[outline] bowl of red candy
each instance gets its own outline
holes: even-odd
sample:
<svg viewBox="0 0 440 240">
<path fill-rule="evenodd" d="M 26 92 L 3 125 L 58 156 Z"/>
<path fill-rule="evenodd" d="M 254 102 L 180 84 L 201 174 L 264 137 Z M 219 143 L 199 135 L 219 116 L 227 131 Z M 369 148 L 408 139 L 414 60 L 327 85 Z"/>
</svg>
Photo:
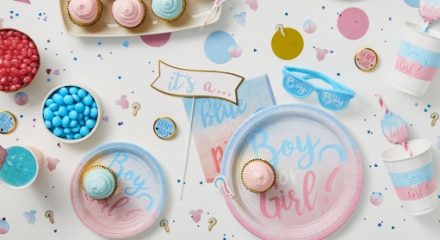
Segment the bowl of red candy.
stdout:
<svg viewBox="0 0 440 240">
<path fill-rule="evenodd" d="M 38 71 L 40 64 L 40 59 L 38 50 L 34 41 L 26 34 L 18 30 L 9 28 L 0 29 L 0 91 L 7 92 L 14 92 L 27 86 L 33 81 Z"/>
</svg>

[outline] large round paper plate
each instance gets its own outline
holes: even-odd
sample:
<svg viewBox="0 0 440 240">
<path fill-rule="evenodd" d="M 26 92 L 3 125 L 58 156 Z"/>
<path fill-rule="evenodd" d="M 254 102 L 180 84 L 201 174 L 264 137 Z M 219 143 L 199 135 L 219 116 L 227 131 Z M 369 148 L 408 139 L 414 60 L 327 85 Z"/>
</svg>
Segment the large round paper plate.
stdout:
<svg viewBox="0 0 440 240">
<path fill-rule="evenodd" d="M 155 222 L 162 210 L 165 202 L 166 192 L 166 184 L 164 175 L 160 166 L 153 156 L 141 147 L 127 143 L 115 142 L 100 146 L 87 154 L 75 170 L 73 174 L 70 188 L 71 200 L 74 210 L 82 222 L 90 229 L 102 236 L 110 238 L 126 238 L 137 234 L 147 229 Z M 81 186 L 81 177 L 84 170 L 93 165 L 101 164 L 112 169 L 116 173 L 118 187 L 115 194 L 107 200 L 94 200 L 89 198 L 85 193 Z"/>
<path fill-rule="evenodd" d="M 356 144 L 344 126 L 333 117 L 322 110 L 304 105 L 290 104 L 272 106 L 259 111 L 244 122 L 232 136 L 226 147 L 222 161 L 221 173 L 228 183 L 230 190 L 235 197 L 225 196 L 227 204 L 235 218 L 247 229 L 255 235 L 264 239 L 321 239 L 331 234 L 346 222 L 354 210 L 360 197 L 363 179 L 363 169 L 362 160 Z M 268 160 L 276 170 L 276 184 L 269 191 L 259 194 L 252 193 L 244 187 L 241 181 L 241 171 L 246 162 L 255 158 Z"/>
</svg>

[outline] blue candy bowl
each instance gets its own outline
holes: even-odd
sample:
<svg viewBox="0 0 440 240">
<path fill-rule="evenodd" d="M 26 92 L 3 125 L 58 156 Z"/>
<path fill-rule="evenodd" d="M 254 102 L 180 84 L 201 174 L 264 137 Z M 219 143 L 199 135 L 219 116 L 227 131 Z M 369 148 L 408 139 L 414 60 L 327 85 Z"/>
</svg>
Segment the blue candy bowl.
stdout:
<svg viewBox="0 0 440 240">
<path fill-rule="evenodd" d="M 50 133 L 62 142 L 71 143 L 75 143 L 83 141 L 89 138 L 97 129 L 102 117 L 102 106 L 98 96 L 92 91 L 82 86 L 74 85 L 63 85 L 55 88 L 47 94 L 42 104 L 42 116 L 45 127 Z"/>
</svg>

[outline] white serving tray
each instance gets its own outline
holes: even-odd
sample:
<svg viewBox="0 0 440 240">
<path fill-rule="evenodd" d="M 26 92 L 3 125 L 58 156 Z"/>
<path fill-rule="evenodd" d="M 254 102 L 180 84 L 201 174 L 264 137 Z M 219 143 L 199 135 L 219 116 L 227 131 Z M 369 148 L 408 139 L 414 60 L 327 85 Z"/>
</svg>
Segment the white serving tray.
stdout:
<svg viewBox="0 0 440 240">
<path fill-rule="evenodd" d="M 163 21 L 156 18 L 150 10 L 150 0 L 143 0 L 147 7 L 147 15 L 145 21 L 138 27 L 134 29 L 126 29 L 116 24 L 113 18 L 111 10 L 112 4 L 115 1 L 106 0 L 102 0 L 103 10 L 101 19 L 94 25 L 90 27 L 80 27 L 71 22 L 67 13 L 67 6 L 68 0 L 59 0 L 63 20 L 67 33 L 71 35 L 83 37 L 115 37 L 135 35 L 152 35 L 178 31 L 198 27 L 202 27 L 205 23 L 208 25 L 216 22 L 220 18 L 221 12 L 221 6 L 218 11 L 212 10 L 215 1 L 209 0 L 186 0 L 186 9 L 183 15 L 178 19 L 172 22 Z"/>
</svg>

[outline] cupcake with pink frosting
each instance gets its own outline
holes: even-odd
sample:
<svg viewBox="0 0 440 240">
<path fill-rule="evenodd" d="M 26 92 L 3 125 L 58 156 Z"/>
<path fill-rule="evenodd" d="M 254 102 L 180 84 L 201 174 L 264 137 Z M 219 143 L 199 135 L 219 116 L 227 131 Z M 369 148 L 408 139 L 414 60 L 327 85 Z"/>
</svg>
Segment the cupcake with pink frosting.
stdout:
<svg viewBox="0 0 440 240">
<path fill-rule="evenodd" d="M 130 29 L 135 28 L 142 24 L 146 17 L 146 7 L 145 3 L 141 0 L 115 0 L 112 6 L 112 11 L 113 17 L 116 23 L 122 27 Z"/>
<path fill-rule="evenodd" d="M 67 11 L 69 19 L 75 24 L 81 27 L 88 27 L 93 25 L 99 21 L 102 15 L 102 3 L 98 0 L 69 0 L 67 6 Z"/>
<path fill-rule="evenodd" d="M 241 179 L 244 186 L 250 191 L 256 193 L 262 193 L 267 191 L 274 186 L 276 180 L 276 176 L 275 171 L 272 165 L 268 161 L 260 159 L 253 159 L 245 164 L 242 169 L 241 174 Z"/>
</svg>

